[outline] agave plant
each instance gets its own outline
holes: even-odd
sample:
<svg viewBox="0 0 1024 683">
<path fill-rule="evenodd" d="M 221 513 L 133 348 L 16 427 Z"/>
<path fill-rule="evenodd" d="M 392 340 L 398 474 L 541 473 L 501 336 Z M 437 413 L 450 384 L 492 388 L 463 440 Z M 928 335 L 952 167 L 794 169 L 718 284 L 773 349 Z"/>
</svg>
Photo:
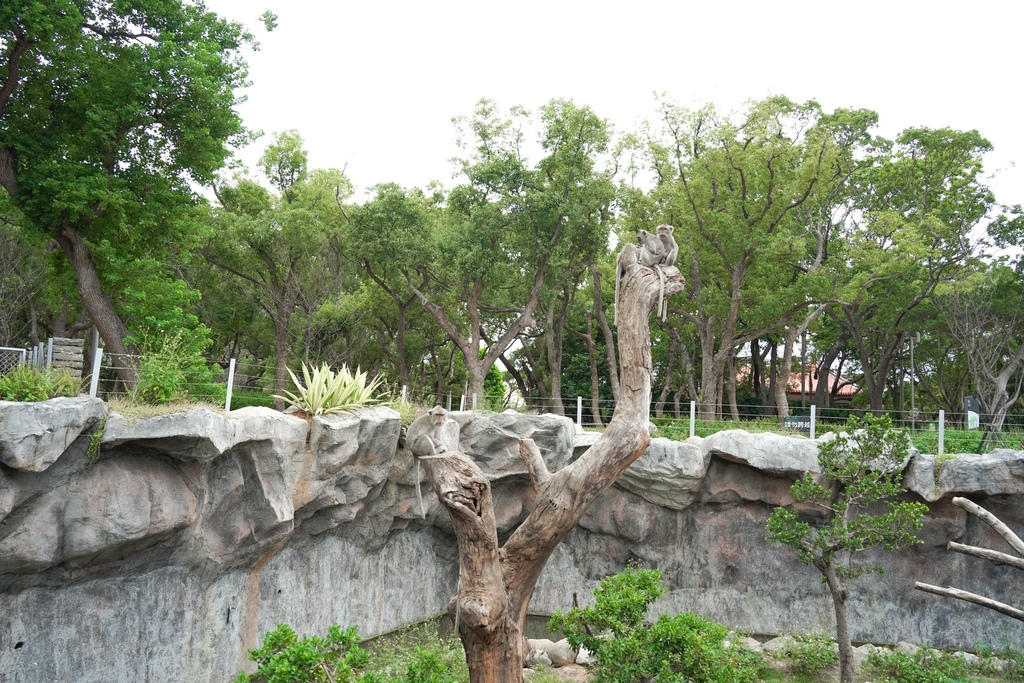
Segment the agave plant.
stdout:
<svg viewBox="0 0 1024 683">
<path fill-rule="evenodd" d="M 274 395 L 300 410 L 311 415 L 332 414 L 361 407 L 373 402 L 373 395 L 384 380 L 378 375 L 368 382 L 366 373 L 357 368 L 354 374 L 346 366 L 342 366 L 337 373 L 333 372 L 325 362 L 320 368 L 312 371 L 303 363 L 302 369 L 304 385 L 289 368 L 289 374 L 298 391 L 297 395 L 287 391 L 284 396 Z"/>
</svg>

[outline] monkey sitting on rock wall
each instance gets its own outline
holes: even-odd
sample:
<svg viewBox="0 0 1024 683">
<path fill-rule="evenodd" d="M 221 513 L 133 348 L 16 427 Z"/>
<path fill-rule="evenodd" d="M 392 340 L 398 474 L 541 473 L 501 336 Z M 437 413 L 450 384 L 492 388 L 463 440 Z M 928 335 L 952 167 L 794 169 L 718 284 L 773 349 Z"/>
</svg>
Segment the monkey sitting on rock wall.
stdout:
<svg viewBox="0 0 1024 683">
<path fill-rule="evenodd" d="M 437 405 L 414 420 L 407 430 L 405 443 L 407 450 L 415 456 L 416 470 L 416 493 L 421 513 L 421 517 L 425 519 L 425 508 L 422 497 L 420 481 L 420 458 L 427 457 L 438 457 L 450 451 L 444 443 L 443 432 L 446 423 L 450 421 L 449 412 L 441 406 Z"/>
<path fill-rule="evenodd" d="M 414 456 L 421 457 L 442 454 L 448 450 L 443 441 L 442 432 L 445 423 L 448 419 L 448 411 L 438 404 L 425 414 L 415 419 L 408 429 L 406 439 L 407 448 Z"/>
</svg>

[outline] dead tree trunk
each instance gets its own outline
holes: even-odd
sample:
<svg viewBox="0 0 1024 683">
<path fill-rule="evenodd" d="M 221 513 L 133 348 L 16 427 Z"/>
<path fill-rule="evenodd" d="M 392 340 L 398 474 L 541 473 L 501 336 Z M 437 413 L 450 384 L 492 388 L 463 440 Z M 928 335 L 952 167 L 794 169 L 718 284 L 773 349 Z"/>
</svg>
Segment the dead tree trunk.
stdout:
<svg viewBox="0 0 1024 683">
<path fill-rule="evenodd" d="M 596 498 L 645 451 L 650 441 L 647 418 L 652 385 L 649 316 L 659 298 L 660 280 L 657 270 L 634 264 L 628 266 L 621 282 L 619 323 L 618 327 L 621 376 L 619 400 L 606 431 L 582 457 L 555 473 L 549 472 L 533 440 L 521 440 L 520 449 L 536 493 L 535 507 L 523 523 L 515 530 L 503 547 L 499 547 L 488 481 L 474 461 L 459 452 L 423 460 L 439 501 L 449 510 L 459 544 L 460 570 L 459 589 L 448 610 L 458 616 L 459 634 L 465 648 L 472 683 L 521 683 L 525 654 L 523 633 L 528 607 L 538 579 L 550 555 Z M 666 298 L 683 290 L 683 280 L 676 267 L 664 267 Z"/>
<path fill-rule="evenodd" d="M 972 593 L 951 587 L 942 587 L 916 582 L 915 589 L 943 596 L 974 603 L 999 612 L 1018 620 L 1024 621 L 1024 610 Z M 960 507 L 977 516 L 991 526 L 1020 555 L 1024 558 L 1024 542 L 997 517 L 980 506 L 965 498 L 955 497 L 952 501 L 954 505 Z M 1024 559 L 989 549 L 951 542 L 946 545 L 949 550 L 985 559 L 994 563 L 1024 569 Z"/>
</svg>

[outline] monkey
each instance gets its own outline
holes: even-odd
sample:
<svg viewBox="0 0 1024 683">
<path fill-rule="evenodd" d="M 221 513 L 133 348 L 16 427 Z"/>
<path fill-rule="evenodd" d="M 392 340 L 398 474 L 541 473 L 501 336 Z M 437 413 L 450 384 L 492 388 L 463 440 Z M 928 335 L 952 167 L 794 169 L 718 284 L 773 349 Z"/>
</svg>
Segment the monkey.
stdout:
<svg viewBox="0 0 1024 683">
<path fill-rule="evenodd" d="M 442 428 L 447 420 L 448 412 L 442 406 L 438 405 L 413 421 L 408 430 L 406 440 L 409 450 L 417 457 L 442 454 L 447 451 L 442 438 Z"/>
<path fill-rule="evenodd" d="M 678 252 L 678 246 L 672 234 L 674 229 L 672 225 L 662 224 L 657 227 L 657 233 L 665 252 L 662 263 L 667 266 L 673 266 L 677 260 Z"/>
<path fill-rule="evenodd" d="M 662 265 L 667 266 L 673 266 L 677 259 L 678 253 L 678 246 L 672 234 L 674 229 L 672 225 L 665 224 L 657 226 L 657 234 L 664 251 Z M 668 303 L 664 298 L 664 274 L 659 266 L 661 288 L 659 300 L 659 314 L 663 322 L 667 320 L 667 309 Z"/>
<path fill-rule="evenodd" d="M 642 229 L 638 231 L 638 237 L 641 246 L 640 255 L 640 263 L 645 266 L 657 269 L 659 277 L 660 291 L 658 310 L 660 316 L 663 307 L 664 293 L 664 273 L 658 266 L 664 261 L 666 254 L 665 249 L 665 245 L 659 235 L 650 233 Z"/>
<path fill-rule="evenodd" d="M 640 245 L 639 260 L 642 265 L 649 267 L 653 267 L 662 262 L 664 255 L 664 247 L 658 236 L 641 229 L 637 234 Z"/>
<path fill-rule="evenodd" d="M 614 301 L 615 310 L 614 315 L 614 323 L 617 327 L 617 318 L 619 307 L 619 293 L 621 285 L 621 278 L 625 271 L 627 266 L 637 263 L 639 260 L 640 253 L 636 246 L 631 243 L 627 243 L 622 248 L 617 259 Z"/>
<path fill-rule="evenodd" d="M 417 498 L 421 512 L 421 517 L 425 519 L 425 507 L 423 502 L 420 484 L 420 458 L 440 455 L 449 452 L 443 441 L 442 433 L 443 428 L 448 419 L 448 412 L 441 405 L 437 405 L 419 417 L 408 427 L 406 439 L 407 449 L 415 456 L 416 468 L 416 488 Z"/>
</svg>

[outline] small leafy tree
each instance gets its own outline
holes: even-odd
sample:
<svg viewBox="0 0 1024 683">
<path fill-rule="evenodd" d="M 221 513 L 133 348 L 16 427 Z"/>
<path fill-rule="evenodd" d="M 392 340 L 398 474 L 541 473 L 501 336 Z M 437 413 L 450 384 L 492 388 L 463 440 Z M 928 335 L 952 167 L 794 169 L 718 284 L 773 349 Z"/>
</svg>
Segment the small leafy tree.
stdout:
<svg viewBox="0 0 1024 683">
<path fill-rule="evenodd" d="M 758 679 L 758 667 L 748 658 L 752 653 L 736 648 L 726 648 L 725 641 L 728 631 L 724 626 L 691 612 L 661 616 L 654 624 L 646 623 L 645 617 L 651 604 L 665 591 L 660 570 L 629 567 L 621 573 L 603 579 L 595 590 L 595 606 L 575 607 L 565 614 L 556 612 L 548 624 L 550 629 L 564 633 L 573 648 L 585 647 L 595 656 L 597 681 L 623 683 L 638 681 L 714 683 L 743 683 Z"/>
<path fill-rule="evenodd" d="M 903 431 L 893 428 L 888 416 L 858 418 L 854 416 L 847 423 L 848 434 L 841 434 L 819 447 L 819 462 L 824 472 L 824 486 L 810 473 L 793 485 L 791 493 L 797 501 L 811 504 L 824 514 L 808 522 L 794 509 L 781 507 L 774 510 L 767 523 L 768 540 L 795 548 L 802 561 L 813 566 L 820 572 L 833 600 L 842 683 L 853 682 L 853 655 L 847 608 L 848 590 L 846 582 L 866 572 L 881 571 L 880 567 L 855 565 L 854 556 L 863 550 L 880 547 L 891 552 L 921 541 L 914 536 L 927 509 L 923 503 L 898 500 L 904 490 L 901 485 L 902 466 L 909 450 L 909 439 Z"/>
</svg>

